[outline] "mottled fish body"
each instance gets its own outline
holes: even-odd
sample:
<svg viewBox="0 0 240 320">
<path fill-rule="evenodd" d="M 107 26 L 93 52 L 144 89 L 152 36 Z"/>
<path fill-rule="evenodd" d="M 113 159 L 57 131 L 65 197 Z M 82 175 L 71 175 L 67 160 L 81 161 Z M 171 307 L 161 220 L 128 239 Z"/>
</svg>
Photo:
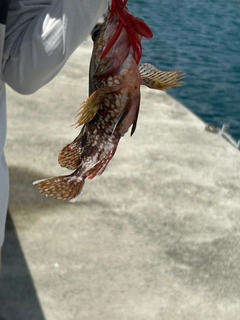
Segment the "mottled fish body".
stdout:
<svg viewBox="0 0 240 320">
<path fill-rule="evenodd" d="M 86 178 L 91 179 L 102 174 L 116 151 L 120 138 L 131 128 L 131 135 L 135 132 L 140 104 L 140 85 L 145 85 L 151 88 L 161 90 L 168 89 L 181 84 L 182 72 L 163 72 L 148 64 L 138 65 L 142 53 L 141 40 L 142 36 L 152 38 L 152 33 L 148 26 L 141 20 L 132 16 L 128 11 L 125 0 L 114 0 L 104 22 L 94 36 L 94 45 L 90 64 L 89 79 L 89 98 L 80 106 L 76 126 L 83 126 L 79 134 L 74 141 L 63 148 L 60 153 L 58 159 L 60 165 L 74 171 L 72 174 L 33 182 L 42 194 L 73 202 L 80 196 Z"/>
</svg>

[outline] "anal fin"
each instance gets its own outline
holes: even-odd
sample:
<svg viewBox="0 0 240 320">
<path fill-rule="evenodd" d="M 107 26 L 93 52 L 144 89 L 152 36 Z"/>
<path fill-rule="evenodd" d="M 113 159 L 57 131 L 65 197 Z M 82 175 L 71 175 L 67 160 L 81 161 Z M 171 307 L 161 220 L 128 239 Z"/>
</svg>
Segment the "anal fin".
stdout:
<svg viewBox="0 0 240 320">
<path fill-rule="evenodd" d="M 131 125 L 132 125 L 131 133 L 131 137 L 135 131 L 137 125 L 137 121 L 139 112 L 140 102 L 140 95 L 139 98 L 134 100 L 133 102 L 130 98 L 129 100 L 124 107 L 116 120 L 115 127 L 114 125 L 113 132 L 118 128 L 118 133 L 122 136 L 126 133 Z"/>
<path fill-rule="evenodd" d="M 142 82 L 142 85 L 146 85 L 148 87 L 152 89 L 163 90 L 170 89 L 174 87 L 182 85 L 183 82 L 181 81 L 184 77 L 184 75 L 182 71 L 173 71 L 167 72 L 158 70 L 157 68 L 150 64 L 146 63 L 139 65 L 139 70 Z"/>
<path fill-rule="evenodd" d="M 86 173 L 87 178 L 91 180 L 95 178 L 97 176 L 102 174 L 106 168 L 108 164 L 113 157 L 116 151 L 118 143 L 116 143 L 114 147 L 98 162 Z"/>
</svg>

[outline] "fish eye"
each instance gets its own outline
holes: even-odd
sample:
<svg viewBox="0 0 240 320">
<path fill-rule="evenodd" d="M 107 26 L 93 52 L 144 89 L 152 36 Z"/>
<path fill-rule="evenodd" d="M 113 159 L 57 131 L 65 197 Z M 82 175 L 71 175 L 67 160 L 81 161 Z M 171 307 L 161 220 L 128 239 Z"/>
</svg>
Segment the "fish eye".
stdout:
<svg viewBox="0 0 240 320">
<path fill-rule="evenodd" d="M 94 28 L 93 28 L 91 33 L 92 41 L 95 42 L 97 38 L 100 33 L 101 28 L 103 24 L 97 23 L 99 24 L 96 24 Z"/>
</svg>

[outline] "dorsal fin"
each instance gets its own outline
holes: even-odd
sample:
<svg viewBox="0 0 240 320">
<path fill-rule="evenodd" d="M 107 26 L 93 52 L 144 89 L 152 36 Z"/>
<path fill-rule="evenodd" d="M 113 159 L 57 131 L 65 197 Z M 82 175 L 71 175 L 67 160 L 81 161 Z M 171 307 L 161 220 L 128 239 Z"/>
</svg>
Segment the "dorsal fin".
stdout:
<svg viewBox="0 0 240 320">
<path fill-rule="evenodd" d="M 66 145 L 60 152 L 58 157 L 58 161 L 61 167 L 65 167 L 70 170 L 74 170 L 77 169 L 80 164 L 81 154 L 80 150 L 78 147 L 78 143 L 73 141 L 72 143 Z"/>
</svg>

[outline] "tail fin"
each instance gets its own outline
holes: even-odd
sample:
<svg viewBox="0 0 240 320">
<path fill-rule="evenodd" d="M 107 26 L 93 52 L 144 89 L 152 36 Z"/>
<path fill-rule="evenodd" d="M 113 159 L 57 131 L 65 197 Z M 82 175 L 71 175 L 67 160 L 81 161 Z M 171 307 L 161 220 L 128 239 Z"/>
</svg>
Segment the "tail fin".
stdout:
<svg viewBox="0 0 240 320">
<path fill-rule="evenodd" d="M 84 184 L 85 180 L 86 179 L 81 177 L 73 175 L 69 175 L 65 176 L 61 176 L 53 178 L 40 180 L 33 182 L 34 183 L 32 184 L 37 186 L 40 193 L 47 196 L 51 196 L 57 199 L 64 200 L 69 200 L 70 202 L 74 202 L 80 197 Z"/>
</svg>

